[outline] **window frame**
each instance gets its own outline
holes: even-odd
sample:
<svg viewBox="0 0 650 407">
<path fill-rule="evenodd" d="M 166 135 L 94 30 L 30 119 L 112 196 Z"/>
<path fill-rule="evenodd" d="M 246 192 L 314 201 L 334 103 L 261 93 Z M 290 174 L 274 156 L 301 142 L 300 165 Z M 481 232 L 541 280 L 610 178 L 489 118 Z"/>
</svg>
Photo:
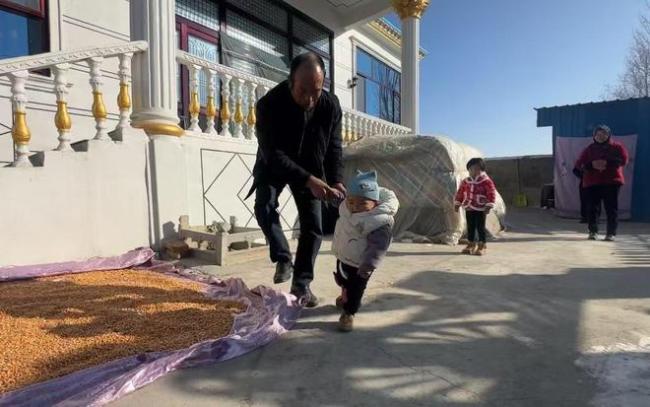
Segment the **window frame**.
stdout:
<svg viewBox="0 0 650 407">
<path fill-rule="evenodd" d="M 0 10 L 22 16 L 28 19 L 37 19 L 42 21 L 42 28 L 41 32 L 43 48 L 40 53 L 50 52 L 53 48 L 52 39 L 50 32 L 51 23 L 50 19 L 51 15 L 48 8 L 49 4 L 47 0 L 40 0 L 41 11 L 38 12 L 28 7 L 24 7 L 6 0 L 0 0 Z M 30 71 L 30 73 L 42 76 L 49 77 L 51 76 L 50 69 L 45 68 L 40 70 Z M 22 56 L 38 55 L 36 54 L 28 54 Z"/>
<path fill-rule="evenodd" d="M 176 15 L 175 25 L 178 32 L 179 49 L 188 51 L 188 36 L 190 35 L 215 44 L 218 49 L 218 63 L 222 62 L 221 44 L 220 37 L 220 33 L 216 31 L 180 16 Z M 190 101 L 189 78 L 189 71 L 186 66 L 181 65 L 180 77 L 181 85 L 181 93 L 178 97 L 178 111 L 179 117 L 185 117 L 185 114 L 188 110 Z M 200 116 L 205 114 L 205 106 L 201 106 Z M 221 24 L 222 18 L 219 10 L 219 21 Z"/>
<path fill-rule="evenodd" d="M 388 88 L 393 94 L 392 113 L 393 119 L 397 118 L 400 120 L 392 121 L 381 117 L 381 110 L 379 116 L 374 116 L 380 119 L 388 121 L 397 124 L 401 124 L 401 106 L 402 100 L 401 93 L 401 79 L 402 73 L 400 69 L 384 59 L 378 56 L 372 51 L 359 45 L 353 39 L 353 77 L 364 79 L 356 82 L 356 87 L 363 86 L 363 92 L 364 98 L 363 103 L 364 109 L 360 110 L 360 102 L 357 97 L 358 90 L 353 92 L 354 108 L 367 114 L 368 101 L 367 100 L 368 94 L 365 81 L 370 81 L 378 85 L 380 89 L 386 87 L 376 80 L 369 76 L 360 72 L 358 62 L 359 52 L 363 52 L 373 60 L 398 74 L 400 79 L 399 84 L 399 91 Z M 395 95 L 399 96 L 399 109 L 395 105 Z"/>
<path fill-rule="evenodd" d="M 47 13 L 47 7 L 46 0 L 39 0 L 40 7 L 39 11 L 33 9 L 29 7 L 23 6 L 9 0 L 0 0 L 0 7 L 26 14 L 43 19 L 46 19 Z"/>
</svg>

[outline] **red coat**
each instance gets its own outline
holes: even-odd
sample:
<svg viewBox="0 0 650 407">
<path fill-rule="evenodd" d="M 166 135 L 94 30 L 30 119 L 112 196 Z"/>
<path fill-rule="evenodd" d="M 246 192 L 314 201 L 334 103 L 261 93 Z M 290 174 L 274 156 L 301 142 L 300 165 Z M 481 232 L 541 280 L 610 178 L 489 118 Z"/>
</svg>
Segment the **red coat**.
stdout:
<svg viewBox="0 0 650 407">
<path fill-rule="evenodd" d="M 575 165 L 577 169 L 583 170 L 582 186 L 587 187 L 598 185 L 623 185 L 625 182 L 623 171 L 624 166 L 627 165 L 629 159 L 627 150 L 622 144 L 615 142 L 610 139 L 608 142 L 600 144 L 595 142 L 588 146 L 581 154 Z M 592 162 L 597 160 L 603 160 L 607 161 L 607 166 L 605 170 L 601 171 L 593 168 Z"/>
<path fill-rule="evenodd" d="M 455 205 L 462 206 L 467 209 L 477 211 L 484 211 L 488 208 L 492 208 L 495 206 L 496 196 L 496 188 L 494 183 L 485 172 L 474 179 L 470 177 L 463 180 L 456 194 L 455 201 Z"/>
</svg>

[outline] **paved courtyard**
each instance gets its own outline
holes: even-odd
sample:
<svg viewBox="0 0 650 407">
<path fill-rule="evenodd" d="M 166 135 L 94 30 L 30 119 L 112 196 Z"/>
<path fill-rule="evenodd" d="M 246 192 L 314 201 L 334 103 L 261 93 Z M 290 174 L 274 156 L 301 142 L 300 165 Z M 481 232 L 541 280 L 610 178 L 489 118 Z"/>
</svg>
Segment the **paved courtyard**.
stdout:
<svg viewBox="0 0 650 407">
<path fill-rule="evenodd" d="M 557 407 L 602 406 L 650 407 L 650 225 L 623 223 L 617 243 L 585 241 L 584 227 L 572 221 L 560 220 L 539 209 L 511 212 L 508 221 L 510 230 L 490 245 L 486 258 L 457 255 L 459 248 L 416 244 L 394 244 L 384 266 L 373 276 L 353 333 L 343 334 L 336 331 L 338 315 L 333 303 L 338 291 L 331 277 L 334 261 L 326 243 L 320 256 L 314 290 L 324 300 L 318 308 L 305 311 L 296 327 L 278 341 L 238 359 L 208 367 L 177 371 L 112 404 L 116 406 L 268 406 L 436 406 L 479 407 L 550 406 Z M 227 268 L 205 267 L 220 277 L 239 276 L 250 286 L 270 285 L 273 268 L 265 259 Z"/>
</svg>

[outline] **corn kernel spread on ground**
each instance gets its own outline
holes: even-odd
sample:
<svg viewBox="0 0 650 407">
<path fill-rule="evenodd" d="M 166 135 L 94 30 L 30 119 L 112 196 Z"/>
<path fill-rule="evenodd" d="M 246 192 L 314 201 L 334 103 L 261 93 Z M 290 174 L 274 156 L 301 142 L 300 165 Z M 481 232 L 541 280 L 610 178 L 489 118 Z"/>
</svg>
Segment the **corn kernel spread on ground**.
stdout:
<svg viewBox="0 0 650 407">
<path fill-rule="evenodd" d="M 148 271 L 122 270 L 105 272 L 91 272 L 0 284 L 0 394 L 9 391 L 113 360 L 149 351 L 161 351 L 181 349 L 201 341 L 226 336 L 231 329 L 234 315 L 244 311 L 244 305 L 236 302 L 212 300 L 203 294 L 203 286 L 195 282 L 179 279 Z"/>
</svg>

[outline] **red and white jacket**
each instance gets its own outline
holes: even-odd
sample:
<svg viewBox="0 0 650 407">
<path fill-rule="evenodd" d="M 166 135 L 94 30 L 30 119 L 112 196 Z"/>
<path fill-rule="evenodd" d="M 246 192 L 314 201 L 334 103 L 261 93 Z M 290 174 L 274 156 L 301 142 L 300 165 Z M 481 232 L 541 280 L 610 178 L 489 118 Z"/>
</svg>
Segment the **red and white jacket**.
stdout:
<svg viewBox="0 0 650 407">
<path fill-rule="evenodd" d="M 496 188 L 494 183 L 484 171 L 478 177 L 474 178 L 469 177 L 464 179 L 461 184 L 455 198 L 455 205 L 464 207 L 466 209 L 477 211 L 484 211 L 488 208 L 492 209 L 495 205 L 496 197 Z"/>
</svg>

